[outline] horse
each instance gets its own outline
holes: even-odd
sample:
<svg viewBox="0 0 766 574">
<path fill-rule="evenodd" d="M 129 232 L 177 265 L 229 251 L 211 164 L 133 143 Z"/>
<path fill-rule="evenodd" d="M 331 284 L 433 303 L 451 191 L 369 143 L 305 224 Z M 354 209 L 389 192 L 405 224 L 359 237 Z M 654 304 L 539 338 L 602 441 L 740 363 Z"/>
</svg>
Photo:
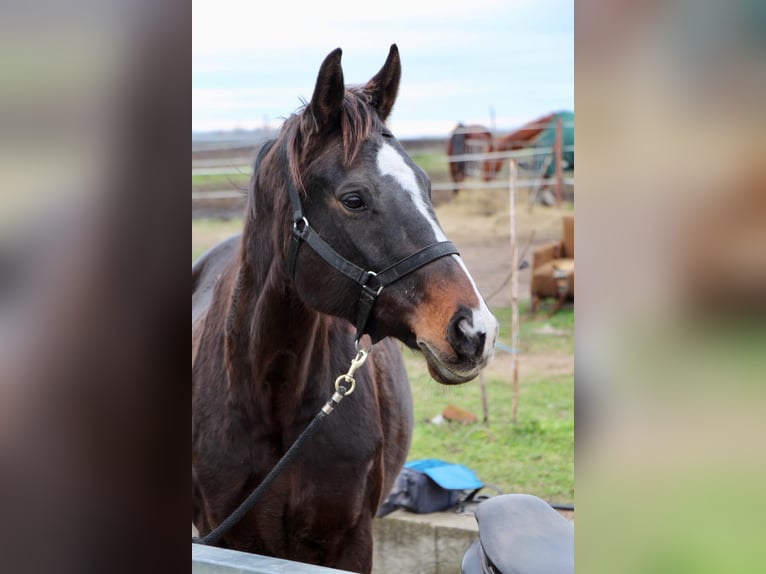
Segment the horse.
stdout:
<svg viewBox="0 0 766 574">
<path fill-rule="evenodd" d="M 480 144 L 482 149 L 476 153 L 488 153 L 492 151 L 493 139 L 492 133 L 486 128 L 480 125 L 471 125 L 465 126 L 460 122 L 451 133 L 447 143 L 447 155 L 449 159 L 449 168 L 452 181 L 456 184 L 452 191 L 456 194 L 459 190 L 459 183 L 465 180 L 467 162 L 465 160 L 451 161 L 452 156 L 468 154 L 470 152 L 466 143 L 476 141 Z M 485 171 L 486 167 L 483 165 L 482 174 L 485 181 L 490 181 Z"/>
<path fill-rule="evenodd" d="M 548 129 L 550 123 L 556 115 L 555 113 L 550 113 L 527 123 L 515 130 L 496 139 L 490 148 L 489 152 L 502 152 L 523 149 L 532 145 L 534 141 L 544 130 Z M 492 180 L 497 174 L 506 160 L 502 158 L 496 158 L 494 159 L 488 159 L 483 162 L 482 172 L 486 181 Z"/>
<path fill-rule="evenodd" d="M 406 459 L 412 434 L 412 399 L 399 345 L 421 352 L 433 379 L 448 386 L 473 380 L 492 358 L 498 326 L 454 246 L 445 237 L 430 203 L 430 179 L 408 156 L 385 124 L 395 103 L 402 71 L 397 45 L 392 45 L 382 69 L 365 84 L 345 87 L 339 47 L 321 63 L 311 100 L 285 120 L 276 138 L 259 150 L 249 188 L 242 233 L 213 246 L 192 267 L 192 521 L 202 536 L 212 531 L 264 479 L 331 394 L 336 376 L 345 372 L 357 346 L 374 345 L 367 361 L 355 374 L 357 390 L 334 411 L 272 484 L 266 496 L 219 540 L 219 545 L 243 551 L 360 572 L 372 570 L 372 520 Z"/>
</svg>

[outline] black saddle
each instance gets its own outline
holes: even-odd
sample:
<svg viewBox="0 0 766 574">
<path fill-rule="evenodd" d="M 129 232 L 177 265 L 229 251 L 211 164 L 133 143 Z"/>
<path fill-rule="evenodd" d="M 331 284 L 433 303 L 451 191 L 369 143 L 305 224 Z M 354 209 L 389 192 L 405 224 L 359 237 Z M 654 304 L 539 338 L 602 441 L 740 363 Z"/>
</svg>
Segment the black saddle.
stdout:
<svg viewBox="0 0 766 574">
<path fill-rule="evenodd" d="M 572 523 L 565 519 L 547 503 L 536 496 L 524 494 L 508 494 L 492 497 L 482 502 L 476 507 L 475 516 L 479 526 L 479 538 L 465 552 L 461 566 L 461 574 L 574 574 L 574 529 Z"/>
</svg>

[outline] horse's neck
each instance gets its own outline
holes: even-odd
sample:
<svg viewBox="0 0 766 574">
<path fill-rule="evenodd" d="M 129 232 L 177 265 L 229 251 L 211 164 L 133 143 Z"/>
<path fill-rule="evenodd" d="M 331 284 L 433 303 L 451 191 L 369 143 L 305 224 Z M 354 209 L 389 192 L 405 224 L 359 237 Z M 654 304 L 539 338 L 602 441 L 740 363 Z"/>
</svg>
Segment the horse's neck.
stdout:
<svg viewBox="0 0 766 574">
<path fill-rule="evenodd" d="M 267 394 L 280 396 L 280 403 L 307 400 L 306 383 L 310 374 L 319 374 L 328 371 L 327 348 L 329 319 L 310 309 L 301 301 L 281 269 L 282 263 L 277 257 L 261 257 L 257 260 L 244 254 L 232 289 L 226 324 L 225 347 L 230 391 L 252 404 Z"/>
</svg>

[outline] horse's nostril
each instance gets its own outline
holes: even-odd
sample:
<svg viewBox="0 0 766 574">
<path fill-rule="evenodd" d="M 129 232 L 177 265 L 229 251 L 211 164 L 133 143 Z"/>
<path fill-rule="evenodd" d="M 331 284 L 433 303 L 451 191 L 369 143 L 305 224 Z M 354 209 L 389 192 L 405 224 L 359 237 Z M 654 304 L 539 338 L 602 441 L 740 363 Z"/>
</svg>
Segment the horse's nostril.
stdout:
<svg viewBox="0 0 766 574">
<path fill-rule="evenodd" d="M 475 334 L 474 340 L 475 344 L 474 353 L 474 358 L 479 359 L 483 354 L 484 349 L 486 340 L 486 334 L 483 332 L 479 332 Z"/>
<path fill-rule="evenodd" d="M 480 331 L 476 331 L 470 318 L 466 317 L 460 317 L 453 321 L 448 338 L 457 354 L 470 360 L 477 361 L 483 353 L 484 347 L 486 340 L 486 333 Z"/>
</svg>

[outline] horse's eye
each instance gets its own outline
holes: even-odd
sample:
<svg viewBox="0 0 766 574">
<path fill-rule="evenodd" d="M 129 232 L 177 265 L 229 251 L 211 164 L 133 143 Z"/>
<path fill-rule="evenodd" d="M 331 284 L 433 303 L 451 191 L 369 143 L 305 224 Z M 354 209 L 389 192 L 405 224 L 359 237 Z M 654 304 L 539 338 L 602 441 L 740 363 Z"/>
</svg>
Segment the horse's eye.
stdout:
<svg viewBox="0 0 766 574">
<path fill-rule="evenodd" d="M 342 196 L 341 199 L 342 204 L 348 209 L 352 211 L 357 211 L 361 210 L 365 208 L 365 204 L 361 196 L 357 193 L 349 193 Z"/>
</svg>

